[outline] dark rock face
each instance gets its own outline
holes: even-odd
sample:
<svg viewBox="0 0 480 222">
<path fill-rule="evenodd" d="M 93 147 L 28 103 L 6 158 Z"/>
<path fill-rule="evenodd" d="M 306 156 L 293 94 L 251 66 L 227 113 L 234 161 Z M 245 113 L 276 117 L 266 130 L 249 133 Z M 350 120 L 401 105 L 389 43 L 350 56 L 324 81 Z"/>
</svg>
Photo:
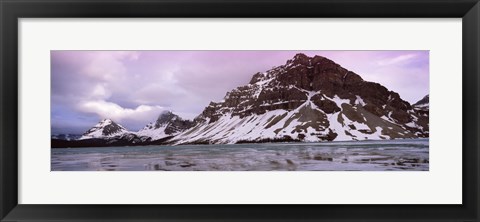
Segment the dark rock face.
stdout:
<svg viewBox="0 0 480 222">
<path fill-rule="evenodd" d="M 167 134 L 174 134 L 185 130 L 193 126 L 193 122 L 189 120 L 184 120 L 177 115 L 176 115 L 169 111 L 165 112 L 160 115 L 155 123 L 155 128 L 159 128 L 166 125 L 165 132 Z"/>
<path fill-rule="evenodd" d="M 111 123 L 113 124 L 108 125 L 103 128 L 102 133 L 104 135 L 111 135 L 122 130 L 124 128 L 115 123 Z"/>
<path fill-rule="evenodd" d="M 338 107 L 336 103 L 330 100 L 326 100 L 321 96 L 317 94 L 318 95 L 314 95 L 312 98 L 313 103 L 316 105 L 326 113 L 330 114 L 333 113 L 340 111 L 340 108 Z"/>
</svg>

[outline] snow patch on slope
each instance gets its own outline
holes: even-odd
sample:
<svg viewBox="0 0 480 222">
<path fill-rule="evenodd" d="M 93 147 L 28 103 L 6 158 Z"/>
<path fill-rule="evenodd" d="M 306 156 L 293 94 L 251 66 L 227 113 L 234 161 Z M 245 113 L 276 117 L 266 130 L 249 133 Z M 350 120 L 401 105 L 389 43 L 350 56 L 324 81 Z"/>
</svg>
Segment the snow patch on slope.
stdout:
<svg viewBox="0 0 480 222">
<path fill-rule="evenodd" d="M 149 137 L 153 140 L 156 140 L 164 138 L 171 135 L 169 135 L 165 133 L 165 129 L 167 128 L 167 125 L 163 125 L 158 128 L 149 128 L 148 125 L 146 127 L 139 131 L 135 133 L 138 136 L 145 136 Z"/>
</svg>

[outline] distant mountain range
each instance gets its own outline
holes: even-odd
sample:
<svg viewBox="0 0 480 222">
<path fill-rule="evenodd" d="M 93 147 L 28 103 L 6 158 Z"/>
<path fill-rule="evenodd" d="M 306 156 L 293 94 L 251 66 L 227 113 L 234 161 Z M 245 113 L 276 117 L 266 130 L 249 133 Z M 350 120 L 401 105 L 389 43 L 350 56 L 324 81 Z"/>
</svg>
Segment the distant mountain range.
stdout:
<svg viewBox="0 0 480 222">
<path fill-rule="evenodd" d="M 52 138 L 52 147 L 111 146 L 117 145 L 182 144 L 217 144 L 295 141 L 308 142 L 380 139 L 421 138 L 429 137 L 429 95 L 412 105 L 401 99 L 398 93 L 389 90 L 380 84 L 363 80 L 359 75 L 342 67 L 330 59 L 320 56 L 309 57 L 303 54 L 298 54 L 284 64 L 262 73 L 254 74 L 249 84 L 238 87 L 227 93 L 222 102 L 212 102 L 192 121 L 183 119 L 169 111 L 161 113 L 156 121 L 148 124 L 138 132 L 133 132 L 109 119 L 104 119 L 87 131 L 79 139 L 66 139 L 56 136 Z"/>
</svg>

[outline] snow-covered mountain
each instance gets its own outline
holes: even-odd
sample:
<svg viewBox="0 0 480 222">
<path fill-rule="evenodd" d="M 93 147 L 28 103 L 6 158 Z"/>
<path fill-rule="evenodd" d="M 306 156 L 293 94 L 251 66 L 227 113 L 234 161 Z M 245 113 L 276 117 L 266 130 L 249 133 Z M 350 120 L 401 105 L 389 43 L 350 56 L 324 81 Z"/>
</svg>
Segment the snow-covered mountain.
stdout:
<svg viewBox="0 0 480 222">
<path fill-rule="evenodd" d="M 185 120 L 170 111 L 165 111 L 160 114 L 156 121 L 148 124 L 138 132 L 131 132 L 119 124 L 109 119 L 104 119 L 102 120 L 83 134 L 78 140 L 93 139 L 107 139 L 111 142 L 116 142 L 123 141 L 124 143 L 128 142 L 132 142 L 133 144 L 137 144 L 141 142 L 158 140 L 173 136 L 192 127 L 194 123 L 189 120 Z M 52 139 L 60 139 L 65 140 L 62 138 L 52 136 Z"/>
<path fill-rule="evenodd" d="M 153 140 L 156 140 L 175 135 L 193 126 L 193 122 L 188 120 L 184 120 L 177 115 L 172 113 L 171 111 L 165 111 L 159 115 L 158 119 L 154 122 L 147 124 L 144 128 L 134 134 L 141 136 L 145 136 L 149 137 Z"/>
<path fill-rule="evenodd" d="M 110 119 L 103 119 L 93 127 L 86 131 L 79 139 L 80 140 L 98 138 L 111 138 L 125 134 L 130 132 L 125 128 L 119 124 L 116 123 Z"/>
<path fill-rule="evenodd" d="M 279 66 L 263 73 L 258 73 L 253 76 L 249 84 L 237 88 L 227 93 L 222 102 L 211 102 L 195 120 L 195 126 L 181 133 L 169 141 L 175 144 L 204 143 L 227 143 L 281 141 L 333 141 L 429 137 L 428 117 L 407 102 L 401 99 L 398 93 L 389 90 L 385 87 L 377 83 L 365 81 L 358 75 L 342 67 L 331 60 L 320 56 L 309 57 L 303 54 L 298 54 L 284 65 Z"/>
</svg>

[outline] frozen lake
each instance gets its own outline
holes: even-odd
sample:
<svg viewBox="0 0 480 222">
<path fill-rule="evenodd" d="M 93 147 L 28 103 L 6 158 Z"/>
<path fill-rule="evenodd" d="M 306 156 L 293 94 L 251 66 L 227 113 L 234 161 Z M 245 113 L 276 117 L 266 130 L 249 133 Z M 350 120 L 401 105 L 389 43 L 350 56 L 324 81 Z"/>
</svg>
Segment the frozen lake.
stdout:
<svg viewBox="0 0 480 222">
<path fill-rule="evenodd" d="M 401 170 L 418 171 L 429 171 L 429 139 L 413 139 L 411 140 L 395 140 L 309 143 L 275 143 L 218 145 L 151 146 L 123 147 L 79 148 L 59 148 L 51 149 L 51 171 L 190 171 L 339 171 L 397 171 Z"/>
</svg>

